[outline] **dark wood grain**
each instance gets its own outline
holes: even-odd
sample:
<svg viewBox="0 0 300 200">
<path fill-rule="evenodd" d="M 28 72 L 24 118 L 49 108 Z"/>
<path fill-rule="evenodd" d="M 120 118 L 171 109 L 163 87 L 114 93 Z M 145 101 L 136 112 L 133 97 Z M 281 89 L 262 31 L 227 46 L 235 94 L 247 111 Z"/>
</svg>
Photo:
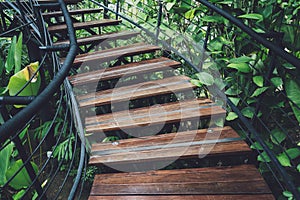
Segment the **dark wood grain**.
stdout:
<svg viewBox="0 0 300 200">
<path fill-rule="evenodd" d="M 164 104 L 155 106 L 129 110 L 130 111 L 124 111 L 116 112 L 112 114 L 107 114 L 96 116 L 86 118 L 86 132 L 93 132 L 115 130 L 130 128 L 136 128 L 140 126 L 145 126 L 175 122 L 183 121 L 196 118 L 198 119 L 203 118 L 207 118 L 213 116 L 225 114 L 225 110 L 219 106 L 213 103 L 207 99 L 195 99 L 193 100 L 189 100 Z"/>
<path fill-rule="evenodd" d="M 136 74 L 141 74 L 149 72 L 157 71 L 166 69 L 171 68 L 176 68 L 180 66 L 180 63 L 169 59 L 167 58 L 162 57 L 160 58 L 154 59 L 122 65 L 114 67 L 98 70 L 80 74 L 72 76 L 69 77 L 70 82 L 75 86 L 86 84 L 95 83 L 102 81 L 118 78 L 122 77 L 123 76 L 128 76 Z"/>
<path fill-rule="evenodd" d="M 89 164 L 97 165 L 100 164 L 112 164 L 116 165 L 119 164 L 143 162 L 151 162 L 163 160 L 169 160 L 191 158 L 199 158 L 202 148 L 202 154 L 205 153 L 209 156 L 238 155 L 251 154 L 251 150 L 244 141 L 231 141 L 218 143 L 218 142 L 212 144 L 200 145 L 192 144 L 192 142 L 201 141 L 209 141 L 219 139 L 225 139 L 239 138 L 239 135 L 234 130 L 229 127 L 222 128 L 214 128 L 209 130 L 214 132 L 208 132 L 207 129 L 176 133 L 145 137 L 133 139 L 121 140 L 118 141 L 118 145 L 112 145 L 112 143 L 100 143 L 92 145 L 91 154 Z M 181 144 L 184 143 L 188 146 L 176 147 L 167 147 L 173 144 Z M 152 149 L 150 148 L 158 145 L 163 147 L 158 149 L 156 148 Z M 104 153 L 109 151 L 116 152 L 105 155 Z M 142 150 L 142 147 L 147 147 L 147 150 Z"/>
<path fill-rule="evenodd" d="M 127 56 L 139 55 L 140 54 L 154 52 L 161 49 L 160 48 L 160 47 L 143 43 L 136 43 L 136 44 L 120 47 L 114 48 L 83 54 L 77 55 L 73 63 L 73 67 L 78 67 L 84 63 L 88 65 L 100 64 L 103 62 L 105 62 L 121 58 Z M 62 61 L 64 60 L 63 58 Z"/>
<path fill-rule="evenodd" d="M 102 26 L 117 25 L 121 22 L 121 20 L 107 19 L 103 19 L 99 20 L 83 22 L 77 22 L 73 23 L 73 26 L 75 30 L 87 28 L 98 27 Z M 50 33 L 66 31 L 67 27 L 67 25 L 66 24 L 62 24 L 60 25 L 56 25 L 50 26 L 49 25 L 48 30 Z"/>
<path fill-rule="evenodd" d="M 144 172 L 118 173 L 110 174 L 102 174 L 96 175 L 91 192 L 91 196 L 102 195 L 232 195 L 243 194 L 247 195 L 252 194 L 271 194 L 270 190 L 255 167 L 251 165 L 242 165 L 240 166 L 228 167 L 183 169 L 177 170 L 163 170 Z"/>
<path fill-rule="evenodd" d="M 274 199 L 273 195 L 269 194 L 256 194 L 252 195 L 176 195 L 150 195 L 152 196 L 147 195 L 141 196 L 137 195 L 131 196 L 130 195 L 124 196 L 91 196 L 90 195 L 89 200 L 274 200 Z"/>
<path fill-rule="evenodd" d="M 139 33 L 140 32 L 128 31 L 119 31 L 121 32 L 116 32 L 103 34 L 97 35 L 93 35 L 82 38 L 77 38 L 77 44 L 80 45 L 85 45 L 97 42 L 108 41 L 114 40 L 127 39 L 137 36 Z M 63 40 L 61 41 L 55 42 L 55 45 L 69 44 L 69 40 Z"/>
<path fill-rule="evenodd" d="M 127 83 L 120 84 L 121 86 L 110 89 L 77 97 L 80 107 L 92 107 L 97 106 L 119 102 L 132 100 L 154 96 L 167 94 L 174 93 L 181 91 L 188 90 L 192 93 L 194 87 L 197 87 L 190 82 L 190 78 L 183 76 L 176 76 L 168 78 L 152 81 L 144 82 L 132 85 L 126 86 L 122 86 Z"/>
<path fill-rule="evenodd" d="M 103 9 L 101 8 L 94 8 L 90 9 L 81 9 L 73 10 L 69 10 L 69 14 L 72 15 L 89 14 L 94 13 L 98 13 L 103 11 Z M 43 17 L 49 17 L 47 18 L 61 16 L 63 15 L 62 11 L 55 11 L 51 12 L 48 12 L 42 13 Z"/>
</svg>

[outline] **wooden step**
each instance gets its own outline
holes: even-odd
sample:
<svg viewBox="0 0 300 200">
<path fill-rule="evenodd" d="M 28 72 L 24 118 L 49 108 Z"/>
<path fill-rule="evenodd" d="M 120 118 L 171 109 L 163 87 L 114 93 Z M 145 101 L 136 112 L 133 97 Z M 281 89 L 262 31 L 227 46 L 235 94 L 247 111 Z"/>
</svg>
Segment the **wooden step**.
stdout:
<svg viewBox="0 0 300 200">
<path fill-rule="evenodd" d="M 155 52 L 155 51 L 160 50 L 160 47 L 153 45 L 146 44 L 142 43 L 137 43 L 131 45 L 104 50 L 88 53 L 77 55 L 73 63 L 73 67 L 78 67 L 84 63 L 91 66 L 96 64 L 100 65 L 101 63 L 110 61 L 124 57 L 129 56 L 139 55 L 139 54 Z"/>
<path fill-rule="evenodd" d="M 142 172 L 99 174 L 95 176 L 94 182 L 90 193 L 91 199 L 104 199 L 108 196 L 124 196 L 125 200 L 129 196 L 141 196 L 141 199 L 157 199 L 157 194 L 161 198 L 170 199 L 170 195 L 174 196 L 178 199 L 185 199 L 184 196 L 193 195 L 197 199 L 213 199 L 217 197 L 216 199 L 228 199 L 233 196 L 233 199 L 241 199 L 238 197 L 246 196 L 246 199 L 256 199 L 259 197 L 265 197 L 265 199 L 274 199 L 270 190 L 254 165 L 240 165 L 242 166 L 222 167 L 194 168 L 192 169 L 165 170 Z"/>
<path fill-rule="evenodd" d="M 139 32 L 131 31 L 122 31 L 118 32 L 110 33 L 98 35 L 94 35 L 82 38 L 77 38 L 77 43 L 79 46 L 82 45 L 86 45 L 88 44 L 106 41 L 125 39 L 128 39 L 136 36 L 140 33 Z M 61 41 L 55 42 L 55 45 L 69 44 L 69 40 L 65 40 Z"/>
<path fill-rule="evenodd" d="M 114 25 L 118 25 L 121 21 L 122 20 L 106 19 L 102 19 L 100 20 L 91 21 L 85 22 L 77 22 L 73 23 L 74 28 L 75 30 L 82 29 L 97 27 L 107 26 Z M 48 31 L 51 33 L 63 32 L 67 30 L 67 26 L 66 24 L 62 24 L 60 25 L 56 25 L 50 26 L 48 27 Z"/>
<path fill-rule="evenodd" d="M 174 200 L 274 200 L 274 197 L 270 194 L 256 194 L 250 195 L 244 194 L 246 195 L 158 195 L 148 196 L 146 195 L 142 196 L 136 195 L 130 196 L 132 195 L 120 196 L 91 196 L 87 199 L 89 200 L 167 200 L 165 199 Z"/>
<path fill-rule="evenodd" d="M 153 81 L 144 82 L 128 86 L 123 86 L 127 83 L 120 83 L 120 85 L 115 88 L 97 92 L 77 97 L 80 107 L 92 107 L 119 102 L 132 100 L 154 96 L 179 92 L 180 91 L 189 90 L 192 92 L 194 87 L 196 87 L 194 84 L 190 83 L 190 78 L 183 76 L 175 76 L 167 78 Z"/>
<path fill-rule="evenodd" d="M 91 155 L 89 164 L 96 165 L 101 164 L 118 165 L 131 163 L 150 163 L 162 161 L 175 161 L 176 159 L 197 158 L 207 155 L 208 156 L 218 156 L 241 155 L 250 155 L 252 151 L 244 141 L 242 141 L 238 134 L 230 127 L 226 127 L 222 128 L 213 128 L 190 131 L 150 136 L 140 138 L 120 140 L 116 143 L 101 143 L 93 144 L 91 150 Z"/>
<path fill-rule="evenodd" d="M 102 81 L 119 78 L 123 76 L 128 76 L 136 74 L 140 74 L 168 69 L 169 68 L 175 68 L 180 67 L 180 63 L 169 59 L 167 58 L 162 57 L 160 58 L 154 59 L 122 65 L 105 69 L 84 73 L 72 76 L 69 77 L 70 82 L 74 85 L 72 86 L 77 86 L 85 84 L 98 83 L 96 82 Z"/>
<path fill-rule="evenodd" d="M 69 10 L 69 14 L 72 15 L 76 15 L 89 14 L 102 12 L 104 10 L 101 8 L 94 8 L 90 9 L 83 9 Z M 48 18 L 61 16 L 63 15 L 62 11 L 51 11 L 53 12 L 48 12 L 42 13 L 42 16 Z"/>
<path fill-rule="evenodd" d="M 117 112 L 96 116 L 86 118 L 86 131 L 87 133 L 103 131 L 119 130 L 122 129 L 135 128 L 152 125 L 162 124 L 174 122 L 178 122 L 193 119 L 208 118 L 214 115 L 221 115 L 225 114 L 225 110 L 208 99 L 194 99 L 192 100 L 181 101 L 141 108 L 136 109 L 132 109 L 128 111 L 123 111 Z"/>
</svg>

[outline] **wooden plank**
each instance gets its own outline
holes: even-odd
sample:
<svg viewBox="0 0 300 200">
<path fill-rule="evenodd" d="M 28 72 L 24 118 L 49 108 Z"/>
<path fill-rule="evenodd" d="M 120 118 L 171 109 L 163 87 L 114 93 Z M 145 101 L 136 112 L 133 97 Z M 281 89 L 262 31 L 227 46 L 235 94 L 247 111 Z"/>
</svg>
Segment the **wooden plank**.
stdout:
<svg viewBox="0 0 300 200">
<path fill-rule="evenodd" d="M 114 103 L 119 102 L 132 100 L 154 96 L 173 93 L 186 90 L 190 90 L 191 93 L 196 86 L 190 82 L 190 78 L 183 76 L 176 76 L 167 78 L 153 81 L 144 82 L 128 86 L 123 86 L 127 83 L 121 83 L 121 87 L 115 87 L 115 88 L 88 94 L 77 97 L 80 107 L 92 107 Z"/>
<path fill-rule="evenodd" d="M 175 102 L 149 107 L 147 107 L 118 112 L 96 116 L 86 118 L 86 131 L 90 133 L 90 132 L 94 132 L 116 130 L 130 128 L 137 128 L 141 126 L 145 126 L 175 122 L 198 118 L 207 118 L 214 115 L 220 115 L 225 114 L 225 110 L 219 106 L 211 102 L 211 100 L 205 99 L 195 99 L 191 100 Z"/>
<path fill-rule="evenodd" d="M 112 145 L 112 143 L 100 143 L 92 145 L 91 154 L 89 164 L 122 164 L 126 163 L 149 162 L 164 160 L 173 160 L 179 158 L 183 159 L 188 158 L 198 158 L 201 154 L 201 149 L 205 149 L 208 151 L 202 150 L 202 154 L 206 153 L 210 156 L 235 155 L 250 154 L 252 151 L 244 141 L 232 141 L 232 139 L 240 139 L 239 135 L 230 127 L 226 127 L 222 128 L 213 128 L 208 130 L 206 129 L 184 132 L 167 134 L 145 137 L 133 139 L 119 140 L 117 145 Z M 220 141 L 224 140 L 229 142 L 217 142 L 205 145 L 198 145 L 194 142 L 201 141 L 205 141 L 210 142 L 218 139 Z M 180 146 L 180 144 L 187 144 L 177 148 L 172 147 L 172 143 Z M 160 145 L 162 148 L 150 148 Z M 143 147 L 147 147 L 147 150 L 143 150 Z"/>
<path fill-rule="evenodd" d="M 98 65 L 102 63 L 128 56 L 139 55 L 139 54 L 155 52 L 155 51 L 160 50 L 160 47 L 152 45 L 142 43 L 138 43 L 121 47 L 114 48 L 88 53 L 77 55 L 73 63 L 73 67 L 78 67 L 84 63 L 87 65 L 92 65 L 96 64 Z M 64 60 L 63 58 L 62 61 Z"/>
<path fill-rule="evenodd" d="M 77 22 L 73 23 L 74 28 L 75 30 L 88 28 L 104 26 L 117 25 L 121 22 L 121 20 L 107 19 L 102 19 L 100 20 L 91 21 L 85 22 Z M 62 24 L 60 25 L 56 25 L 50 26 L 49 25 L 48 30 L 50 33 L 66 31 L 67 30 L 67 26 L 66 24 Z"/>
<path fill-rule="evenodd" d="M 137 36 L 139 33 L 140 32 L 130 31 L 119 31 L 121 32 L 105 33 L 107 34 L 94 35 L 82 38 L 77 38 L 77 43 L 80 47 L 80 45 L 85 45 L 97 42 L 110 41 L 112 40 L 127 39 Z M 69 44 L 69 40 L 63 40 L 61 41 L 55 42 L 55 45 Z"/>
<path fill-rule="evenodd" d="M 271 192 L 256 168 L 251 165 L 240 165 L 242 166 L 224 167 L 196 168 L 190 169 L 168 170 L 163 170 L 143 172 L 120 173 L 108 174 L 99 174 L 95 176 L 93 186 L 90 194 L 93 196 L 102 195 L 214 195 L 261 194 L 271 194 Z"/>
<path fill-rule="evenodd" d="M 93 8 L 91 9 L 83 9 L 69 10 L 69 14 L 72 15 L 78 15 L 85 14 L 98 13 L 104 10 L 101 8 Z M 62 11 L 50 11 L 52 12 L 48 12 L 42 13 L 43 17 L 48 17 L 46 18 L 61 16 L 63 15 Z"/>
<path fill-rule="evenodd" d="M 162 57 L 160 58 L 154 59 L 137 62 L 124 65 L 103 69 L 71 76 L 69 78 L 70 82 L 75 86 L 86 84 L 96 83 L 100 81 L 103 81 L 122 77 L 123 76 L 128 76 L 136 74 L 140 74 L 162 70 L 164 70 L 170 68 L 175 68 L 180 67 L 180 63 L 169 59 L 167 58 Z"/>
<path fill-rule="evenodd" d="M 125 196 L 90 196 L 88 200 L 167 200 L 165 199 L 172 200 L 274 200 L 275 198 L 270 194 L 256 194 L 252 195 L 176 195 L 178 196 L 172 195 L 163 195 L 157 196 L 159 195 L 151 196 L 147 195 L 143 196 L 136 195 L 132 196 L 129 195 Z"/>
</svg>

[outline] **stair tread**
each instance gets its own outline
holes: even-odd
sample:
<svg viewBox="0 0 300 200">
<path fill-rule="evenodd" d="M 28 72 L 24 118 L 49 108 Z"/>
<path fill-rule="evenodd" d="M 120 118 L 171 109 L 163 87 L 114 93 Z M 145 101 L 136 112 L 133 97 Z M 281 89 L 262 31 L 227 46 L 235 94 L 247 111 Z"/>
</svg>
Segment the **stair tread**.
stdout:
<svg viewBox="0 0 300 200">
<path fill-rule="evenodd" d="M 173 160 L 180 157 L 181 159 L 188 158 L 199 158 L 202 149 L 202 154 L 207 154 L 208 156 L 221 155 L 233 155 L 250 154 L 252 151 L 245 142 L 241 140 L 238 134 L 230 127 L 226 127 L 222 128 L 212 128 L 213 132 L 209 132 L 205 129 L 190 131 L 174 133 L 143 137 L 139 138 L 119 140 L 117 145 L 113 145 L 113 143 L 101 143 L 93 144 L 91 150 L 91 155 L 89 164 L 118 164 L 142 162 L 147 162 Z"/>
<path fill-rule="evenodd" d="M 92 13 L 97 13 L 103 11 L 103 9 L 101 8 L 94 8 L 90 9 L 82 9 L 68 10 L 70 15 L 74 15 Z M 43 17 L 54 17 L 63 15 L 62 11 L 51 11 L 53 12 L 48 12 L 42 13 Z"/>
<path fill-rule="evenodd" d="M 196 99 L 192 100 L 188 100 L 169 103 L 149 107 L 145 107 L 136 109 L 132 109 L 128 111 L 123 111 L 90 117 L 86 117 L 86 132 L 94 132 L 114 130 L 118 130 L 128 128 L 136 128 L 140 126 L 169 123 L 174 122 L 178 122 L 183 120 L 187 120 L 197 118 L 207 118 L 213 115 L 220 115 L 225 114 L 225 110 L 208 99 Z"/>
<path fill-rule="evenodd" d="M 163 170 L 143 172 L 118 173 L 102 174 L 96 174 L 90 195 L 92 196 L 111 195 L 198 195 L 226 195 L 233 194 L 237 195 L 248 194 L 271 194 L 271 192 L 256 168 L 252 165 L 239 165 L 241 166 L 221 167 L 193 168 L 191 169 Z"/>
<path fill-rule="evenodd" d="M 102 20 L 98 20 L 83 22 L 77 22 L 73 23 L 73 26 L 75 30 L 79 29 L 95 27 L 102 26 L 116 25 L 120 23 L 121 21 L 122 20 L 106 19 L 100 19 Z M 53 25 L 48 27 L 48 31 L 53 33 L 54 32 L 58 32 L 67 30 L 67 25 L 65 24 L 62 24 L 58 25 Z"/>
<path fill-rule="evenodd" d="M 273 195 L 269 194 L 254 194 L 250 195 L 246 194 L 242 195 L 236 195 L 232 194 L 230 195 L 152 195 L 154 196 L 146 195 L 142 196 L 138 195 L 115 196 L 91 196 L 87 199 L 90 200 L 140 200 L 164 200 L 168 199 L 173 200 L 252 200 L 257 199 L 270 200 L 274 200 L 274 199 Z"/>
<path fill-rule="evenodd" d="M 94 42 L 98 42 L 106 40 L 126 39 L 136 36 L 140 33 L 139 32 L 133 31 L 119 31 L 121 32 L 105 33 L 107 34 L 94 35 L 86 37 L 81 38 L 77 38 L 77 44 L 80 45 L 84 45 L 89 44 Z M 64 40 L 56 42 L 55 41 L 55 45 L 68 44 L 69 44 L 69 40 Z"/>
<path fill-rule="evenodd" d="M 126 56 L 130 56 L 144 53 L 148 53 L 160 50 L 160 47 L 143 43 L 135 43 L 135 44 L 114 48 L 99 51 L 77 55 L 73 63 L 73 66 L 79 66 L 85 62 L 89 64 L 93 64 L 92 61 L 99 64 L 99 63 L 108 61 L 122 57 Z"/>
<path fill-rule="evenodd" d="M 122 86 L 127 83 L 120 83 L 120 85 L 112 89 L 105 90 L 77 97 L 80 107 L 91 107 L 103 105 L 113 103 L 132 100 L 154 96 L 166 94 L 180 92 L 178 91 L 188 90 L 193 91 L 192 88 L 197 87 L 190 82 L 190 78 L 183 76 L 175 76 L 167 78 L 152 81 L 144 82 L 128 86 Z"/>
<path fill-rule="evenodd" d="M 70 82 L 75 86 L 80 85 L 98 82 L 98 81 L 102 81 L 117 78 L 119 78 L 126 75 L 128 76 L 133 74 L 137 74 L 141 73 L 150 72 L 158 70 L 162 70 L 168 68 L 175 68 L 180 66 L 180 63 L 169 59 L 167 58 L 162 57 L 155 59 L 147 60 L 139 62 L 132 63 L 109 68 L 99 70 L 80 74 L 72 76 L 69 77 Z"/>
</svg>

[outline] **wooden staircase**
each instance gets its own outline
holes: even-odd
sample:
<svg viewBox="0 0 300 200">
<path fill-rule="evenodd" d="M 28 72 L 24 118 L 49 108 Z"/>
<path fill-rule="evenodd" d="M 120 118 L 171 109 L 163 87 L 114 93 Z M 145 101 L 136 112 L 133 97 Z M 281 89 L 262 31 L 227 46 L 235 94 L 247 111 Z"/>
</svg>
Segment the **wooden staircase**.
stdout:
<svg viewBox="0 0 300 200">
<path fill-rule="evenodd" d="M 92 139 L 89 165 L 108 166 L 116 171 L 112 173 L 102 173 L 95 176 L 89 199 L 93 200 L 100 199 L 151 199 L 155 200 L 166 199 L 256 199 L 274 199 L 270 190 L 256 168 L 251 162 L 253 155 L 250 148 L 231 127 L 218 127 L 212 123 L 211 118 L 216 118 L 224 116 L 225 110 L 208 98 L 198 98 L 195 94 L 196 87 L 192 84 L 187 76 L 181 75 L 175 75 L 174 71 L 181 67 L 180 63 L 169 58 L 160 56 L 161 47 L 141 42 L 136 43 L 139 32 L 125 30 L 119 31 L 107 32 L 105 27 L 120 26 L 121 20 L 116 19 L 102 19 L 86 22 L 76 20 L 74 26 L 76 30 L 86 30 L 90 35 L 78 39 L 79 48 L 91 45 L 93 50 L 78 55 L 72 65 L 79 73 L 68 78 L 75 88 L 80 89 L 77 99 L 85 120 L 86 132 Z M 48 29 L 55 39 L 57 44 L 69 44 L 63 33 L 67 30 L 65 24 L 49 24 Z M 72 16 L 103 12 L 100 8 L 69 11 Z M 62 15 L 59 11 L 44 13 L 45 20 Z M 105 143 L 101 142 L 107 136 L 116 136 L 119 140 Z M 95 33 L 94 27 L 99 28 L 100 32 Z"/>
</svg>

